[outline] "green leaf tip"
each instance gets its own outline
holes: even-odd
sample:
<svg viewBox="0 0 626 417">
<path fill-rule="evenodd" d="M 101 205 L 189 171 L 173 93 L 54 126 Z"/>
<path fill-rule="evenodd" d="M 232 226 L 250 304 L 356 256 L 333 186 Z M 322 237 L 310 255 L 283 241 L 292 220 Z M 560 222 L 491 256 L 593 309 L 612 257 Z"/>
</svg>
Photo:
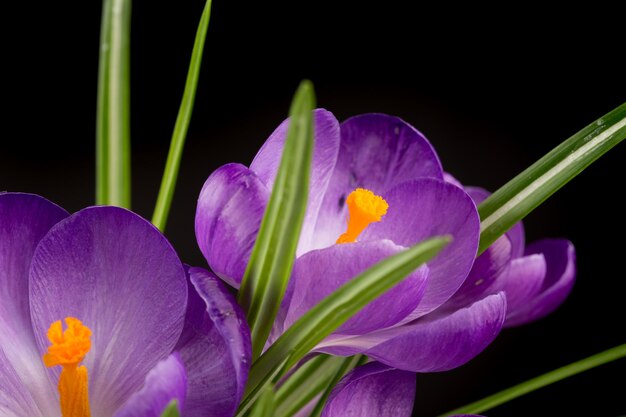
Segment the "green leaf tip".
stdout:
<svg viewBox="0 0 626 417">
<path fill-rule="evenodd" d="M 151 223 L 164 232 L 172 202 L 186 138 L 191 119 L 200 72 L 205 42 L 210 19 L 212 0 L 207 0 L 197 30 L 183 95 L 176 120 L 161 184 Z"/>
<path fill-rule="evenodd" d="M 261 354 L 271 330 L 290 277 L 307 205 L 308 192 L 297 192 L 309 189 L 309 177 L 313 148 L 313 112 L 315 105 L 315 97 L 312 83 L 303 80 L 294 96 L 290 109 L 290 120 L 281 160 L 272 191 L 238 295 L 238 301 L 246 312 L 251 331 L 253 360 Z"/>
<path fill-rule="evenodd" d="M 173 399 L 168 404 L 161 414 L 161 416 L 159 417 L 180 417 L 180 413 L 178 401 L 179 400 Z"/>
</svg>

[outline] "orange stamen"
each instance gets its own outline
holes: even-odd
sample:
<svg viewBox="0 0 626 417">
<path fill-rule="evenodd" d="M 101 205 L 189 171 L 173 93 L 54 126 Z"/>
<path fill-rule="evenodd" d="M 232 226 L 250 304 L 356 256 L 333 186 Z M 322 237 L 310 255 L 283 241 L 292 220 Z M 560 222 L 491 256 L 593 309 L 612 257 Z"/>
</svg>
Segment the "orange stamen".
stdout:
<svg viewBox="0 0 626 417">
<path fill-rule="evenodd" d="M 86 366 L 78 366 L 90 349 L 91 345 L 90 337 L 92 333 L 88 327 L 83 325 L 81 321 L 72 317 L 66 317 L 65 321 L 67 328 L 64 332 L 60 320 L 52 323 L 47 333 L 48 338 L 51 343 L 43 357 L 44 364 L 48 367 L 60 365 L 63 367 L 60 376 L 58 390 L 59 388 L 61 413 L 63 417 L 90 417 L 90 410 L 88 398 L 88 375 Z"/>
<path fill-rule="evenodd" d="M 356 242 L 357 237 L 361 234 L 370 223 L 379 222 L 386 213 L 388 208 L 388 203 L 382 197 L 375 195 L 372 191 L 362 188 L 358 188 L 349 194 L 346 200 L 348 207 L 349 215 L 347 229 L 335 242 L 339 244 Z"/>
</svg>

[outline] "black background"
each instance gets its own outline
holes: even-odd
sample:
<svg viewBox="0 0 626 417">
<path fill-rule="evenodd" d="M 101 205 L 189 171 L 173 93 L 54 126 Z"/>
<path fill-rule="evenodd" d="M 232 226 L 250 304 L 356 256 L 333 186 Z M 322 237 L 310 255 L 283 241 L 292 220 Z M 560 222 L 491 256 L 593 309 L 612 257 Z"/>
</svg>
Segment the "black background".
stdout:
<svg viewBox="0 0 626 417">
<path fill-rule="evenodd" d="M 206 265 L 195 244 L 193 229 L 195 199 L 206 177 L 217 167 L 232 160 L 248 164 L 263 141 L 284 118 L 298 81 L 307 77 L 315 83 L 319 106 L 330 110 L 341 120 L 364 111 L 397 114 L 423 132 L 435 146 L 446 169 L 463 182 L 494 190 L 567 137 L 625 101 L 624 44 L 619 35 L 618 13 L 597 3 L 553 12 L 521 3 L 508 3 L 505 9 L 425 4 L 409 8 L 389 1 L 370 8 L 362 3 L 296 2 L 288 5 L 215 1 L 193 119 L 168 227 L 166 233 L 186 263 Z M 528 241 L 544 237 L 567 237 L 577 245 L 579 279 L 571 296 L 555 314 L 534 324 L 503 332 L 496 342 L 470 364 L 444 374 L 418 375 L 415 416 L 434 415 L 626 341 L 623 309 L 624 289 L 624 210 L 621 204 L 626 148 L 621 144 L 526 218 Z M 95 115 L 100 5 L 96 1 L 12 5 L 3 11 L 2 147 L 0 152 L 0 190 L 39 193 L 71 211 L 93 204 Z M 203 1 L 191 0 L 157 7 L 155 2 L 134 1 L 132 24 L 132 73 L 133 209 L 149 219 L 155 201 Z M 624 401 L 625 360 L 579 375 L 485 413 L 490 416 L 569 415 L 615 416 L 626 412 Z"/>
</svg>

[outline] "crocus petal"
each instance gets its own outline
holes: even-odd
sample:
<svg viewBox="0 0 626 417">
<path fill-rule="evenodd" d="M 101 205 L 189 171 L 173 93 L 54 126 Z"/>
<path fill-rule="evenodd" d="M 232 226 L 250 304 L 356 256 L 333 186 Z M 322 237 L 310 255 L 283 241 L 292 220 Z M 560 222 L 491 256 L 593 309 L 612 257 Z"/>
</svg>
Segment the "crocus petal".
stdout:
<svg viewBox="0 0 626 417">
<path fill-rule="evenodd" d="M 182 331 L 187 295 L 184 269 L 174 250 L 162 234 L 147 221 L 127 210 L 114 207 L 93 207 L 79 211 L 56 225 L 41 241 L 34 254 L 30 272 L 30 304 L 33 328 L 40 352 L 44 353 L 48 345 L 46 333 L 51 323 L 69 316 L 78 318 L 92 330 L 92 346 L 84 361 L 90 376 L 90 400 L 93 417 L 112 415 L 132 394 L 140 389 L 148 373 L 161 360 L 170 354 Z M 57 366 L 51 370 L 53 380 L 57 380 L 59 371 Z"/>
<path fill-rule="evenodd" d="M 453 297 L 445 303 L 444 307 L 450 310 L 465 307 L 486 296 L 500 291 L 501 285 L 501 274 L 505 273 L 510 268 L 511 256 L 511 243 L 508 236 L 504 235 L 499 238 L 483 253 L 476 259 L 468 276 L 459 290 L 455 293 Z M 509 300 L 507 296 L 507 305 L 510 310 Z"/>
<path fill-rule="evenodd" d="M 290 284 L 291 289 L 287 293 L 291 296 L 285 322 L 285 329 L 324 298 L 368 268 L 381 260 L 405 249 L 388 240 L 341 244 L 307 253 L 296 260 Z M 373 301 L 335 331 L 342 334 L 361 334 L 396 324 L 416 307 L 423 295 L 428 275 L 427 268 L 422 267 L 411 274 L 400 283 Z"/>
<path fill-rule="evenodd" d="M 36 375 L 29 375 L 16 371 L 15 366 L 7 358 L 2 348 L 0 348 L 0 411 L 4 417 L 21 417 L 26 416 L 39 417 L 43 417 L 44 415 L 34 399 L 36 393 L 32 393 L 29 386 L 23 377 L 33 377 Z M 54 412 L 54 396 L 51 396 L 49 401 L 45 401 L 45 416 L 58 416 L 60 412 Z M 43 382 L 47 382 L 43 369 L 37 370 L 37 374 Z M 50 414 L 47 413 L 48 409 L 52 411 Z"/>
<path fill-rule="evenodd" d="M 511 229 L 506 232 L 507 237 L 511 243 L 511 254 L 512 258 L 516 258 L 523 256 L 525 247 L 525 233 L 522 221 L 518 221 Z M 468 186 L 464 189 L 472 198 L 477 206 L 492 194 L 488 191 L 479 187 Z"/>
<path fill-rule="evenodd" d="M 519 221 L 510 229 L 505 233 L 511 242 L 511 253 L 513 258 L 517 258 L 523 256 L 525 249 L 525 232 L 523 222 Z"/>
<path fill-rule="evenodd" d="M 527 323 L 543 317 L 555 310 L 566 298 L 574 284 L 576 272 L 575 259 L 575 250 L 573 244 L 567 240 L 557 239 L 545 239 L 529 245 L 526 250 L 526 255 L 542 254 L 545 259 L 546 271 L 544 280 L 538 294 L 510 314 L 507 318 L 506 326 L 515 326 Z M 513 277 L 509 277 L 508 286 L 512 285 Z"/>
<path fill-rule="evenodd" d="M 506 313 L 506 300 L 504 292 L 488 296 L 466 308 L 450 312 L 439 310 L 408 324 L 358 337 L 329 340 L 317 347 L 317 351 L 345 356 L 361 353 L 395 368 L 416 372 L 434 372 L 445 371 L 463 365 L 477 355 L 494 340 L 501 329 Z"/>
<path fill-rule="evenodd" d="M 311 242 L 316 221 L 319 211 L 336 163 L 340 145 L 339 124 L 333 114 L 323 109 L 317 109 L 313 111 L 314 121 L 314 147 L 309 180 L 309 193 L 306 213 L 300 237 L 297 253 L 299 255 L 311 249 Z M 289 125 L 289 118 L 278 127 L 266 141 L 255 157 L 250 167 L 266 185 L 268 189 L 272 188 L 277 174 Z"/>
<path fill-rule="evenodd" d="M 450 314 L 439 314 L 435 313 L 430 317 L 426 317 L 411 324 L 390 330 L 390 335 L 396 335 L 393 339 L 376 346 L 366 352 L 368 356 L 394 367 L 415 372 L 433 372 L 449 370 L 462 365 L 472 359 L 491 343 L 500 331 L 506 314 L 506 300 L 503 292 L 486 297 L 466 308 L 457 310 Z"/>
<path fill-rule="evenodd" d="M 417 318 L 435 309 L 452 296 L 460 287 L 470 271 L 477 251 L 479 235 L 479 217 L 472 199 L 461 189 L 451 184 L 438 180 L 426 178 L 418 180 L 402 183 L 391 190 L 384 196 L 390 207 L 382 221 L 370 225 L 361 236 L 361 241 L 384 239 L 389 239 L 398 245 L 410 246 L 430 237 L 446 235 L 452 236 L 453 240 L 438 256 L 429 262 L 429 282 L 424 296 L 417 308 L 407 319 Z"/>
<path fill-rule="evenodd" d="M 147 374 L 144 385 L 138 392 L 134 393 L 121 409 L 114 414 L 114 417 L 160 417 L 164 410 L 172 400 L 177 400 L 178 404 L 179 410 L 184 410 L 185 401 L 187 386 L 187 379 L 184 366 L 178 353 L 173 353 L 166 359 L 160 362 Z"/>
<path fill-rule="evenodd" d="M 514 259 L 505 274 L 498 278 L 499 288 L 505 291 L 507 298 L 507 320 L 504 326 L 508 325 L 509 318 L 514 317 L 522 310 L 526 308 L 527 304 L 533 300 L 541 290 L 546 274 L 546 264 L 545 257 L 539 253 L 525 257 Z"/>
<path fill-rule="evenodd" d="M 242 278 L 256 238 L 269 197 L 269 191 L 255 173 L 241 164 L 227 164 L 214 171 L 204 184 L 198 200 L 195 222 L 195 232 L 198 245 L 211 268 L 224 280 L 232 286 L 238 287 Z"/>
<path fill-rule="evenodd" d="M 348 373 L 333 389 L 323 410 L 322 417 L 343 417 L 347 416 L 360 417 L 410 417 L 412 413 L 416 387 L 416 379 L 413 373 L 390 368 L 380 363 L 374 362 L 357 368 Z"/>
<path fill-rule="evenodd" d="M 344 230 L 347 216 L 346 198 L 350 192 L 359 187 L 368 189 L 379 195 L 403 182 L 423 177 L 443 178 L 440 162 L 432 146 L 420 132 L 399 118 L 382 114 L 364 114 L 349 119 L 341 124 L 341 144 L 337 161 L 316 225 L 312 248 L 322 248 L 332 245 Z"/>
<path fill-rule="evenodd" d="M 454 176 L 447 172 L 443 172 L 443 177 L 444 181 L 452 184 L 462 189 L 464 189 L 464 188 L 460 181 L 457 180 Z M 471 194 L 466 188 L 466 192 L 471 195 Z"/>
<path fill-rule="evenodd" d="M 0 410 L 4 406 L 16 410 L 11 404 L 15 401 L 31 411 L 20 415 L 37 416 L 41 413 L 35 404 L 42 410 L 47 410 L 55 400 L 54 388 L 48 381 L 35 341 L 32 329 L 28 299 L 28 274 L 34 250 L 41 239 L 56 223 L 68 216 L 67 212 L 58 206 L 37 195 L 17 193 L 0 193 L 0 382 Z"/>
<path fill-rule="evenodd" d="M 245 320 L 245 316 L 232 295 L 215 275 L 201 268 L 190 268 L 188 272 L 190 276 L 188 306 L 183 333 L 176 348 L 180 353 L 187 370 L 189 384 L 184 416 L 221 417 L 230 417 L 234 415 L 238 404 L 242 396 L 251 361 L 251 349 L 250 332 Z"/>
</svg>

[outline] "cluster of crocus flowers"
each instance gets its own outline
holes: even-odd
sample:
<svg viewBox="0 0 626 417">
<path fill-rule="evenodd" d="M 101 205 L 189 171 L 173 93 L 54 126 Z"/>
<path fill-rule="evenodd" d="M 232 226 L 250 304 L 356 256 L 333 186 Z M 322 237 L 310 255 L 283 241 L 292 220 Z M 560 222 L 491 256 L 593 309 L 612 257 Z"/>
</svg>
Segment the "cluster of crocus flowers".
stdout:
<svg viewBox="0 0 626 417">
<path fill-rule="evenodd" d="M 488 195 L 484 190 L 464 187 L 444 170 L 432 146 L 421 133 L 397 117 L 380 114 L 366 114 L 351 118 L 340 124 L 329 111 L 315 110 L 315 145 L 308 192 L 308 204 L 293 270 L 272 337 L 279 335 L 308 310 L 343 284 L 380 260 L 427 238 L 448 234 L 454 239 L 440 255 L 363 309 L 317 346 L 313 351 L 345 356 L 363 354 L 378 362 L 355 370 L 336 388 L 325 409 L 325 415 L 369 415 L 367 410 L 377 410 L 378 415 L 410 416 L 414 387 L 411 377 L 403 377 L 404 373 L 445 371 L 466 363 L 491 343 L 503 327 L 521 324 L 548 314 L 564 300 L 572 286 L 575 274 L 573 245 L 565 240 L 545 240 L 526 247 L 521 224 L 516 226 L 477 258 L 480 220 L 475 205 Z M 279 126 L 264 144 L 249 167 L 239 164 L 228 164 L 217 169 L 207 180 L 199 197 L 196 218 L 196 235 L 199 246 L 212 270 L 232 286 L 239 287 L 276 177 L 289 120 Z M 342 390 L 376 386 L 369 397 L 385 402 L 387 384 L 403 394 L 411 405 L 398 409 L 402 401 L 394 400 L 390 409 L 368 407 L 355 392 L 343 395 Z"/>
<path fill-rule="evenodd" d="M 127 210 L 113 207 L 91 207 L 71 215 L 48 200 L 31 194 L 3 193 L 0 197 L 0 416 L 133 417 L 158 416 L 175 400 L 182 416 L 227 417 L 234 415 L 246 383 L 250 357 L 250 335 L 240 308 L 222 282 L 205 269 L 185 267 L 163 235 L 147 221 Z"/>
<path fill-rule="evenodd" d="M 71 215 L 39 195 L 0 192 L 0 414 L 8 416 L 116 417 L 157 416 L 174 403 L 183 416 L 233 417 L 244 392 L 251 358 L 250 333 L 241 310 L 222 280 L 237 288 L 242 280 L 276 176 L 289 122 L 285 120 L 268 139 L 249 167 L 231 163 L 216 170 L 205 183 L 199 198 L 196 219 L 196 239 L 213 272 L 183 265 L 171 245 L 152 224 L 128 210 L 112 207 L 90 207 Z M 414 372 L 446 371 L 466 363 L 491 343 L 503 327 L 522 324 L 549 314 L 567 297 L 575 278 L 574 247 L 566 240 L 545 240 L 525 246 L 523 227 L 519 223 L 477 258 L 480 220 L 475 206 L 489 194 L 480 188 L 465 187 L 444 171 L 434 149 L 420 132 L 396 117 L 378 114 L 359 115 L 339 124 L 329 111 L 315 110 L 315 148 L 308 192 L 308 204 L 292 274 L 268 345 L 319 301 L 377 262 L 431 236 L 450 235 L 453 239 L 442 253 L 357 313 L 313 349 L 313 354 L 366 355 L 372 361 L 348 373 L 334 389 L 324 407 L 322 416 L 411 416 L 415 388 Z"/>
</svg>

